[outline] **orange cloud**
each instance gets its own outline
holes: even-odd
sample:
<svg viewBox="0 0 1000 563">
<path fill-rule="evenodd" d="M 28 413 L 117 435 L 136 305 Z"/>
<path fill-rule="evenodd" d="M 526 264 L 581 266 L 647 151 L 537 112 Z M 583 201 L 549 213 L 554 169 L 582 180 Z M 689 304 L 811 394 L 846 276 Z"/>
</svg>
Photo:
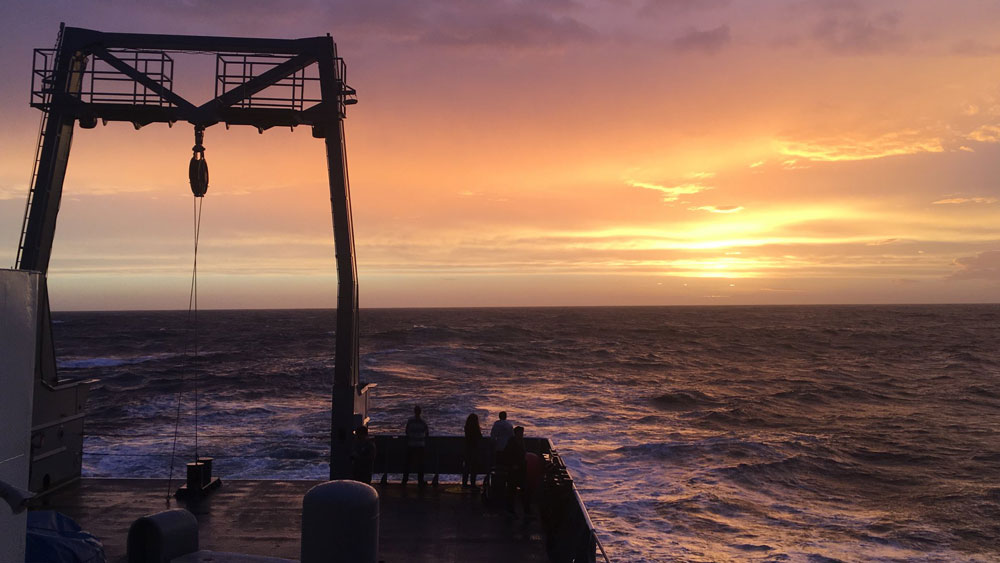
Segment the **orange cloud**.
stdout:
<svg viewBox="0 0 1000 563">
<path fill-rule="evenodd" d="M 1000 142 L 1000 127 L 993 125 L 983 125 L 973 131 L 967 135 L 968 139 L 980 142 L 993 143 Z"/>
<path fill-rule="evenodd" d="M 829 162 L 867 160 L 892 156 L 909 155 L 923 153 L 938 153 L 944 151 L 941 138 L 930 137 L 917 131 L 903 131 L 884 134 L 873 138 L 847 137 L 799 141 L 789 140 L 775 140 L 775 148 L 780 154 L 818 162 Z"/>
<path fill-rule="evenodd" d="M 690 207 L 689 210 L 696 211 L 700 210 L 712 213 L 719 213 L 724 214 L 737 213 L 745 209 L 741 206 L 724 206 L 720 207 L 709 205 L 705 205 L 707 206 Z"/>
<path fill-rule="evenodd" d="M 668 203 L 678 201 L 681 196 L 693 194 L 712 189 L 712 187 L 696 183 L 686 183 L 673 186 L 666 186 L 645 182 L 640 182 L 628 179 L 627 184 L 634 187 L 651 190 L 659 191 L 664 194 L 663 201 Z"/>
<path fill-rule="evenodd" d="M 989 204 L 996 203 L 999 199 L 992 197 L 981 197 L 963 198 L 960 197 L 956 198 L 951 198 L 943 199 L 932 202 L 932 204 L 964 204 L 968 203 L 983 204 Z"/>
</svg>

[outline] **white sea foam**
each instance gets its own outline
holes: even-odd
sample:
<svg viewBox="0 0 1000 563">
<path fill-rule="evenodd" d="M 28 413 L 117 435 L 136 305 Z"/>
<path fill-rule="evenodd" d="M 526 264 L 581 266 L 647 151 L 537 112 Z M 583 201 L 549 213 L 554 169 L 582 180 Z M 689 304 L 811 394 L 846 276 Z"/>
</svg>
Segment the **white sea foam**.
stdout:
<svg viewBox="0 0 1000 563">
<path fill-rule="evenodd" d="M 57 361 L 57 367 L 60 369 L 79 369 L 116 367 L 120 366 L 137 364 L 174 357 L 178 354 L 154 354 L 149 355 L 126 357 L 64 358 Z"/>
</svg>

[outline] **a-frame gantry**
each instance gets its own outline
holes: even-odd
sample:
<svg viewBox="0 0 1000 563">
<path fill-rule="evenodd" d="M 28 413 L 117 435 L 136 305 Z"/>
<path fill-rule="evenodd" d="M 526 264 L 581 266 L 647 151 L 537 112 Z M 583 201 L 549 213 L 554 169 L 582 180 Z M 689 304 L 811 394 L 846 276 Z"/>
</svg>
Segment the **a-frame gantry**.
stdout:
<svg viewBox="0 0 1000 563">
<path fill-rule="evenodd" d="M 84 128 L 95 127 L 99 121 L 127 121 L 139 128 L 150 123 L 188 122 L 200 130 L 217 124 L 254 126 L 262 131 L 275 126 L 310 126 L 314 137 L 325 139 L 338 280 L 335 361 L 331 424 L 330 478 L 348 477 L 353 428 L 367 421 L 368 389 L 358 383 L 358 291 L 343 123 L 347 106 L 356 102 L 355 91 L 346 84 L 344 64 L 330 36 L 295 39 L 261 39 L 199 36 L 111 33 L 62 26 L 56 48 L 35 50 L 31 105 L 45 112 L 15 268 L 40 272 L 38 354 L 36 363 L 30 489 L 40 492 L 79 478 L 81 465 L 84 384 L 61 385 L 56 368 L 47 286 L 45 282 L 75 123 Z M 173 91 L 173 54 L 188 52 L 216 55 L 215 97 L 199 105 Z"/>
</svg>

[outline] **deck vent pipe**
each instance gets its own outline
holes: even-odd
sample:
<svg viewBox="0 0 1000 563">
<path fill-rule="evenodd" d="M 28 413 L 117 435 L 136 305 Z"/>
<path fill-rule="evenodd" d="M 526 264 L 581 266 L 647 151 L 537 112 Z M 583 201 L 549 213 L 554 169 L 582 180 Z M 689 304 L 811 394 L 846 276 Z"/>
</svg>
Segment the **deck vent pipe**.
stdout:
<svg viewBox="0 0 1000 563">
<path fill-rule="evenodd" d="M 369 485 L 355 481 L 345 480 L 336 480 L 317 485 L 308 491 L 303 500 L 301 549 L 301 563 L 377 563 L 379 528 L 379 496 L 377 491 Z"/>
</svg>

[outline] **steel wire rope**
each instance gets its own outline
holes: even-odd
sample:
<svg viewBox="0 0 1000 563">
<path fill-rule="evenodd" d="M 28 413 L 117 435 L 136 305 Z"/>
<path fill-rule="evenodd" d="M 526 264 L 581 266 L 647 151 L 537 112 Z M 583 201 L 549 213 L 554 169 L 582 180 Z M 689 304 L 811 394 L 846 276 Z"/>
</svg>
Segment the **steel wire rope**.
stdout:
<svg viewBox="0 0 1000 563">
<path fill-rule="evenodd" d="M 188 320 L 193 328 L 194 336 L 193 344 L 196 369 L 193 377 L 195 406 L 194 417 L 194 444 L 196 461 L 199 454 L 198 432 L 199 428 L 199 390 L 198 385 L 200 364 L 197 360 L 199 356 L 198 307 L 197 264 L 201 217 L 204 198 L 195 196 L 193 201 L 194 223 L 194 250 L 191 288 L 189 298 Z"/>
<path fill-rule="evenodd" d="M 194 335 L 193 342 L 194 358 L 197 359 L 199 354 L 199 341 L 197 311 L 197 260 L 200 232 L 200 225 L 202 213 L 202 207 L 204 198 L 195 196 L 193 202 L 194 250 L 193 255 L 192 278 L 189 296 L 188 323 L 192 326 Z M 178 441 L 181 405 L 180 399 L 183 386 L 183 378 L 182 383 L 177 392 L 176 399 L 175 426 L 170 459 L 166 497 L 168 506 L 171 498 L 172 481 L 177 442 Z M 195 405 L 194 414 L 194 423 L 195 459 L 199 458 L 198 441 L 198 422 L 199 404 L 198 377 L 196 372 L 193 377 Z"/>
</svg>

